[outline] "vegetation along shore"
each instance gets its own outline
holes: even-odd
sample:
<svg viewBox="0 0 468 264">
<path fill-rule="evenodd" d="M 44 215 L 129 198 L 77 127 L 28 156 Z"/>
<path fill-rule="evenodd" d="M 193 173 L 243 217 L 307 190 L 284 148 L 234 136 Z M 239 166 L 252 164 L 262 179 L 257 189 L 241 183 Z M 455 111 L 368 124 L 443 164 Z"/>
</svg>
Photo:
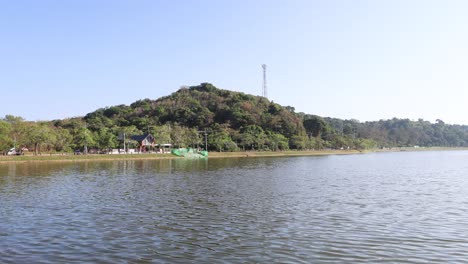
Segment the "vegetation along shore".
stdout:
<svg viewBox="0 0 468 264">
<path fill-rule="evenodd" d="M 292 155 L 298 151 L 303 155 L 307 154 L 306 150 L 316 150 L 309 153 L 325 153 L 329 150 L 338 154 L 341 150 L 348 153 L 379 149 L 386 150 L 397 148 L 423 149 L 433 147 L 444 147 L 453 148 L 468 147 L 468 126 L 446 124 L 441 119 L 433 123 L 421 119 L 414 121 L 407 119 L 393 119 L 368 122 L 325 117 L 298 112 L 292 106 L 282 106 L 264 97 L 220 89 L 207 82 L 200 85 L 182 88 L 170 95 L 155 100 L 149 99 L 139 100 L 129 105 L 120 105 L 101 108 L 84 116 L 50 121 L 27 121 L 17 116 L 7 115 L 0 120 L 0 153 L 7 154 L 13 153 L 34 155 L 41 159 L 46 159 L 43 154 L 47 154 L 49 159 L 58 159 L 61 154 L 104 153 L 151 153 L 158 152 L 159 157 L 167 157 L 170 148 L 189 147 L 207 150 L 214 153 L 211 157 L 253 155 Z M 88 159 L 88 157 L 63 157 L 67 159 Z M 232 152 L 232 154 L 214 154 L 219 152 Z M 106 156 L 97 155 L 101 160 Z M 112 154 L 109 159 L 117 159 Z M 128 157 L 120 154 L 118 158 Z M 31 159 L 24 157 L 20 157 L 16 159 Z"/>
<path fill-rule="evenodd" d="M 31 155 L 9 156 L 0 156 L 0 163 L 36 161 L 95 161 L 118 160 L 139 160 L 162 159 L 179 159 L 184 158 L 168 154 L 125 154 L 115 155 L 109 154 L 97 155 L 65 155 L 55 154 L 53 155 L 47 154 L 41 155 Z M 356 154 L 363 153 L 362 151 L 354 150 L 317 150 L 315 151 L 262 151 L 228 152 L 210 152 L 210 158 L 222 158 L 239 157 L 243 158 L 256 157 L 276 157 L 299 156 L 312 156 L 333 155 Z"/>
<path fill-rule="evenodd" d="M 315 156 L 338 155 L 365 154 L 367 153 L 384 152 L 415 151 L 437 151 L 460 150 L 468 150 L 468 148 L 430 147 L 432 148 L 400 148 L 384 149 L 362 150 L 325 150 L 275 151 L 250 151 L 228 152 L 210 152 L 209 158 L 250 158 L 275 157 Z M 46 162 L 71 162 L 94 161 L 108 161 L 131 160 L 150 160 L 173 159 L 183 159 L 183 157 L 175 156 L 171 154 L 126 154 L 114 155 L 110 154 L 98 155 L 85 155 L 44 154 L 40 155 L 5 156 L 0 156 L 0 163 Z"/>
</svg>

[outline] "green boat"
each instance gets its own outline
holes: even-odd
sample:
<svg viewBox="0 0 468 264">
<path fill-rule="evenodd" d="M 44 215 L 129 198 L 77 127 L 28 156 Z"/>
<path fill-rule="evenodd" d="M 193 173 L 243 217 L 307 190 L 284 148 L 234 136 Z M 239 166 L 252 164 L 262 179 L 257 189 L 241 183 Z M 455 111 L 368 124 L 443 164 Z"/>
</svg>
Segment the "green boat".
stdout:
<svg viewBox="0 0 468 264">
<path fill-rule="evenodd" d="M 188 158 L 207 158 L 208 156 L 208 151 L 201 151 L 196 149 L 190 148 L 179 148 L 177 149 L 172 149 L 171 153 L 176 156 Z"/>
</svg>

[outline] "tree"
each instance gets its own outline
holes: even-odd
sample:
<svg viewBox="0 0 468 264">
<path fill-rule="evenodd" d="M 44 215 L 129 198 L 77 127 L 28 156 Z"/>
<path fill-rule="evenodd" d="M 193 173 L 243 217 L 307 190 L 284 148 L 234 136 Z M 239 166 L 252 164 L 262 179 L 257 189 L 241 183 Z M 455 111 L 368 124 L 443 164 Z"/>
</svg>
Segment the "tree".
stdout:
<svg viewBox="0 0 468 264">
<path fill-rule="evenodd" d="M 265 143 L 266 139 L 266 136 L 262 128 L 258 126 L 254 125 L 250 125 L 246 127 L 241 129 L 241 134 L 238 136 L 240 136 L 241 144 L 242 145 L 244 149 L 249 148 L 253 150 L 256 149 L 261 149 Z"/>
<path fill-rule="evenodd" d="M 91 131 L 86 127 L 84 123 L 81 123 L 74 127 L 71 132 L 73 139 L 71 146 L 76 149 L 80 149 L 83 148 L 86 154 L 88 147 L 96 145 L 95 144 L 95 140 Z"/>
<path fill-rule="evenodd" d="M 106 128 L 100 128 L 95 135 L 95 142 L 98 148 L 102 150 L 106 150 L 111 149 L 117 146 L 117 138 L 116 136 L 110 129 Z"/>
<path fill-rule="evenodd" d="M 26 128 L 26 136 L 25 143 L 30 146 L 33 146 L 34 150 L 34 155 L 38 155 L 41 150 L 41 145 L 45 144 L 51 147 L 55 142 L 56 136 L 54 132 L 50 126 L 46 123 L 29 123 Z"/>
<path fill-rule="evenodd" d="M 155 139 L 156 144 L 170 144 L 171 142 L 171 127 L 168 125 L 163 125 L 159 126 L 154 126 L 151 128 L 151 132 Z"/>
<path fill-rule="evenodd" d="M 193 147 L 199 146 L 200 145 L 202 141 L 197 129 L 195 128 L 190 128 L 192 129 L 187 128 L 185 132 L 185 136 L 187 145 Z"/>
<path fill-rule="evenodd" d="M 372 140 L 368 139 L 356 139 L 355 144 L 355 148 L 359 150 L 370 149 L 372 149 L 376 147 L 376 142 Z"/>
<path fill-rule="evenodd" d="M 306 149 L 308 140 L 306 136 L 296 135 L 290 139 L 290 142 L 291 148 L 297 149 L 301 150 Z"/>
<path fill-rule="evenodd" d="M 173 145 L 179 147 L 179 148 L 187 146 L 186 145 L 185 134 L 185 130 L 183 127 L 176 123 L 171 128 L 171 139 L 173 143 Z"/>
<path fill-rule="evenodd" d="M 5 121 L 11 124 L 15 124 L 25 122 L 25 121 L 22 117 L 11 115 L 6 115 L 4 119 L 4 121 Z"/>
<path fill-rule="evenodd" d="M 15 144 L 17 146 L 26 144 L 27 137 L 25 136 L 26 132 L 26 123 L 22 117 L 15 116 L 11 115 L 6 115 L 4 119 L 4 121 L 10 124 L 9 135 L 10 141 L 11 139 L 11 144 Z"/>
<path fill-rule="evenodd" d="M 59 127 L 57 128 L 56 129 L 56 138 L 55 142 L 54 147 L 56 151 L 69 151 L 71 150 L 70 145 L 72 141 L 72 137 L 69 131 L 63 128 Z"/>
<path fill-rule="evenodd" d="M 11 124 L 5 121 L 1 120 L 0 121 L 0 152 L 7 150 L 12 147 L 12 139 L 10 138 L 10 134 L 12 129 Z"/>
<path fill-rule="evenodd" d="M 306 145 L 308 149 L 320 150 L 324 148 L 325 144 L 324 140 L 319 137 L 310 137 L 307 142 Z"/>
<path fill-rule="evenodd" d="M 113 133 L 119 135 L 118 139 L 119 143 L 123 145 L 123 149 L 127 150 L 129 145 L 130 146 L 135 146 L 139 143 L 131 139 L 131 136 L 137 135 L 141 135 L 142 133 L 141 131 L 137 129 L 134 125 L 129 125 L 131 126 L 119 127 L 114 127 L 113 129 Z"/>
<path fill-rule="evenodd" d="M 324 133 L 328 131 L 329 131 L 329 127 L 325 120 L 322 118 L 318 116 L 312 116 L 303 121 L 304 128 L 306 129 L 306 132 L 314 137 L 319 137 Z"/>
<path fill-rule="evenodd" d="M 286 137 L 281 134 L 268 131 L 266 134 L 266 146 L 267 144 L 269 148 L 274 151 L 281 150 L 285 150 L 289 149 L 289 145 L 288 140 Z"/>
<path fill-rule="evenodd" d="M 208 134 L 208 140 L 209 148 L 214 149 L 220 152 L 223 151 L 233 151 L 237 150 L 237 146 L 235 142 L 233 142 L 233 141 L 229 134 L 226 130 L 215 130 Z"/>
</svg>

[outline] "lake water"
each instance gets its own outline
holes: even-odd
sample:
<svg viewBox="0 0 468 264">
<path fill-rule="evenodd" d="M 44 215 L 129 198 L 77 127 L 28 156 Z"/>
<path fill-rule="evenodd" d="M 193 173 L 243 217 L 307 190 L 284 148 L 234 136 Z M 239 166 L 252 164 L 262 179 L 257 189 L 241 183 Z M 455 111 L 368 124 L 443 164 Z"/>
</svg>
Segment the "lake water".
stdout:
<svg viewBox="0 0 468 264">
<path fill-rule="evenodd" d="M 245 263 L 466 263 L 468 256 L 468 151 L 463 151 L 376 153 L 361 155 L 277 158 L 241 158 L 198 160 L 173 160 L 52 163 L 0 164 L 0 263 Z"/>
</svg>

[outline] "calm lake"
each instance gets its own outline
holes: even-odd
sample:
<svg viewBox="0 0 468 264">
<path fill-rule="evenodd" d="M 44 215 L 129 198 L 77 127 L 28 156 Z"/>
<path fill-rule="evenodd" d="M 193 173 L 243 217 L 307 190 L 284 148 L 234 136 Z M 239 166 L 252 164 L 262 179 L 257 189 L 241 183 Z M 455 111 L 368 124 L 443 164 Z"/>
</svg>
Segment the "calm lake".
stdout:
<svg viewBox="0 0 468 264">
<path fill-rule="evenodd" d="M 0 263 L 272 263 L 448 263 L 467 262 L 468 255 L 468 151 L 376 153 L 359 155 L 277 158 L 242 158 L 195 160 L 157 160 L 98 162 L 0 164 Z"/>
</svg>

